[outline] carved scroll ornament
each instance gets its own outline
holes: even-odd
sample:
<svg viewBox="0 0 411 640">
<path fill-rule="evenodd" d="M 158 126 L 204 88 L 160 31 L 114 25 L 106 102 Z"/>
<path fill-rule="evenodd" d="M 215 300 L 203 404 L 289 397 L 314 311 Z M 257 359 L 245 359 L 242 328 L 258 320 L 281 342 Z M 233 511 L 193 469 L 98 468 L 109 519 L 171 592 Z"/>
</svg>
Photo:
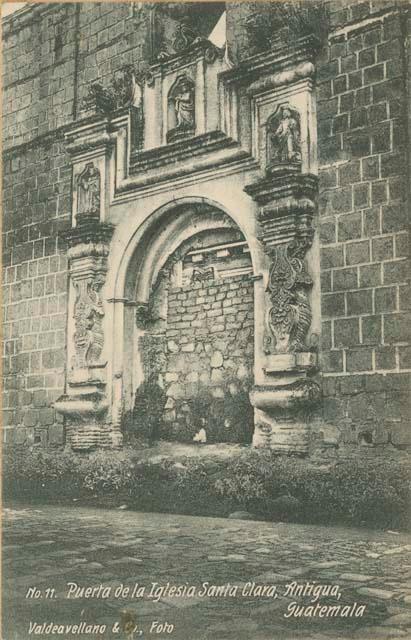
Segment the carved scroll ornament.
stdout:
<svg viewBox="0 0 411 640">
<path fill-rule="evenodd" d="M 141 90 L 137 81 L 137 74 L 132 66 L 126 65 L 115 72 L 109 86 L 104 86 L 99 82 L 92 83 L 89 87 L 87 96 L 83 99 L 82 104 L 83 109 L 88 110 L 92 110 L 101 115 L 109 116 L 119 110 L 133 106 L 138 107 L 141 105 Z"/>
<path fill-rule="evenodd" d="M 178 24 L 174 35 L 173 44 L 173 48 L 176 53 L 180 53 L 185 51 L 186 49 L 202 40 L 198 33 L 195 32 L 186 22 L 182 21 L 182 22 Z"/>
<path fill-rule="evenodd" d="M 304 257 L 310 243 L 306 240 L 294 240 L 288 244 L 280 245 L 272 249 L 272 264 L 270 269 L 267 290 L 269 294 L 271 305 L 268 309 L 264 345 L 265 354 L 270 354 L 302 351 L 306 349 L 305 341 L 311 322 L 311 311 L 307 293 L 312 286 L 312 280 L 305 267 Z"/>
<path fill-rule="evenodd" d="M 104 316 L 104 311 L 101 296 L 101 290 L 104 283 L 104 277 L 99 274 L 84 279 L 74 280 L 74 284 L 76 291 L 76 297 L 73 316 L 75 323 L 74 341 L 75 349 L 75 355 L 72 363 L 74 368 L 81 368 L 92 365 L 98 364 L 103 349 L 104 337 L 102 324 Z"/>
<path fill-rule="evenodd" d="M 192 270 L 191 281 L 192 283 L 197 282 L 204 282 L 216 279 L 215 278 L 215 268 L 212 266 L 203 269 L 198 267 Z"/>
</svg>

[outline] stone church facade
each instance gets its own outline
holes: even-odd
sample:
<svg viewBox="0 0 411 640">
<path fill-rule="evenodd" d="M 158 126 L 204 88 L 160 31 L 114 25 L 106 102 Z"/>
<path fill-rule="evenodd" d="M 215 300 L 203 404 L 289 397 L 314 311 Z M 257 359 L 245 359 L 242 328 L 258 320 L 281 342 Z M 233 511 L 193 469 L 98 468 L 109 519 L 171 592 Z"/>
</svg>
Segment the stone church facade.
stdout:
<svg viewBox="0 0 411 640">
<path fill-rule="evenodd" d="M 151 384 L 153 411 L 160 410 L 161 438 L 175 441 L 240 442 L 305 455 L 315 451 L 404 449 L 410 444 L 409 399 L 411 364 L 409 301 L 410 119 L 410 11 L 404 3 L 332 1 L 320 4 L 234 3 L 94 3 L 31 5 L 4 20 L 3 217 L 4 442 L 9 445 L 69 446 L 78 451 L 122 446 L 138 390 Z M 211 425 L 208 417 L 219 406 Z M 214 38 L 218 26 L 223 40 Z"/>
</svg>

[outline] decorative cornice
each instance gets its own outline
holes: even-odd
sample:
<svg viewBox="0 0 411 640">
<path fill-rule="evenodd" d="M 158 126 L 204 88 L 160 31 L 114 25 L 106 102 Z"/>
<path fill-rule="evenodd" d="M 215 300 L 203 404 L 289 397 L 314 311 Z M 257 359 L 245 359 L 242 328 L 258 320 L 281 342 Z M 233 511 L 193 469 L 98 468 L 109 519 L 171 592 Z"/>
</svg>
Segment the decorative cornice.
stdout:
<svg viewBox="0 0 411 640">
<path fill-rule="evenodd" d="M 293 197 L 287 197 L 281 198 L 270 204 L 260 209 L 257 215 L 258 221 L 262 223 L 268 219 L 275 217 L 284 217 L 290 215 L 295 215 L 300 216 L 305 215 L 312 216 L 315 211 L 315 201 L 306 197 L 299 198 L 291 196 Z"/>
<path fill-rule="evenodd" d="M 308 378 L 304 378 L 289 385 L 282 386 L 266 385 L 255 385 L 250 393 L 250 400 L 252 405 L 257 408 L 267 412 L 271 410 L 280 410 L 295 409 L 315 406 L 321 399 L 321 389 L 319 385 L 315 380 Z"/>
<path fill-rule="evenodd" d="M 255 200 L 258 204 L 263 205 L 271 203 L 279 207 L 285 207 L 285 211 L 288 211 L 291 204 L 291 200 L 298 200 L 305 211 L 307 204 L 304 200 L 315 201 L 318 190 L 318 177 L 312 174 L 302 174 L 299 165 L 287 165 L 283 167 L 279 166 L 271 175 L 245 187 L 244 191 Z M 289 200 L 290 205 L 286 204 Z"/>
<path fill-rule="evenodd" d="M 93 116 L 85 118 L 72 124 L 70 128 L 64 133 L 66 151 L 72 156 L 78 155 L 85 152 L 93 150 L 100 147 L 109 147 L 115 144 L 115 137 L 110 130 L 110 121 L 108 117 L 103 117 L 100 115 L 93 115 Z"/>
<path fill-rule="evenodd" d="M 207 64 L 211 64 L 217 59 L 224 59 L 225 48 L 218 48 L 213 43 L 206 39 L 201 37 L 196 37 L 192 43 L 187 45 L 183 50 L 170 53 L 162 51 L 158 56 L 158 63 L 151 66 L 149 71 L 154 75 L 160 73 L 167 73 L 187 64 L 198 58 L 203 58 Z"/>
<path fill-rule="evenodd" d="M 106 245 L 110 242 L 114 229 L 113 225 L 106 223 L 102 223 L 90 216 L 83 221 L 81 221 L 74 227 L 61 233 L 60 236 L 67 242 L 69 249 L 78 245 L 87 245 L 91 251 L 93 247 L 96 247 L 97 255 L 101 255 L 100 250 L 101 245 Z M 89 252 L 87 255 L 91 255 Z"/>
<path fill-rule="evenodd" d="M 277 87 L 296 82 L 305 78 L 310 78 L 314 76 L 315 72 L 315 65 L 311 62 L 303 62 L 288 70 L 280 71 L 261 78 L 251 84 L 247 89 L 248 96 L 271 90 Z"/>
<path fill-rule="evenodd" d="M 105 258 L 109 255 L 109 250 L 108 245 L 103 243 L 89 242 L 82 242 L 72 246 L 68 248 L 67 252 L 67 256 L 70 261 L 78 260 L 82 258 Z"/>
<path fill-rule="evenodd" d="M 282 44 L 275 45 L 271 50 L 260 53 L 244 60 L 236 67 L 220 73 L 218 78 L 226 84 L 248 84 L 265 75 L 271 77 L 285 70 L 295 68 L 307 63 L 313 63 L 320 45 L 319 40 L 313 36 L 307 36 L 300 39 L 291 47 L 287 47 Z"/>
<path fill-rule="evenodd" d="M 292 241 L 294 237 L 311 243 L 313 233 L 312 220 L 316 210 L 316 200 L 318 180 L 315 175 L 298 173 L 298 167 L 290 167 L 282 169 L 278 169 L 275 175 L 271 176 L 245 188 L 246 192 L 262 206 L 257 214 L 257 219 L 261 229 L 259 237 L 268 252 L 274 247 L 282 243 Z"/>
<path fill-rule="evenodd" d="M 203 155 L 206 153 L 213 153 L 221 149 L 237 147 L 237 143 L 221 131 L 216 130 L 208 133 L 178 141 L 164 146 L 136 153 L 132 156 L 130 166 L 130 175 L 135 175 L 154 169 L 172 164 L 175 170 L 176 163 L 181 162 L 194 156 Z M 158 181 L 158 175 L 155 180 Z"/>
</svg>

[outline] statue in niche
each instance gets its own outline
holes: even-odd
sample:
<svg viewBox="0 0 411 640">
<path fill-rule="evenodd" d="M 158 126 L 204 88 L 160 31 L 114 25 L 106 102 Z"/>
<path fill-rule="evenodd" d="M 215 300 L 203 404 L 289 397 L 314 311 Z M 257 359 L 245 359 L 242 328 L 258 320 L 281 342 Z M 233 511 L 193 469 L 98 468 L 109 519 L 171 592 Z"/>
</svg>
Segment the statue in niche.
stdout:
<svg viewBox="0 0 411 640">
<path fill-rule="evenodd" d="M 300 121 L 300 117 L 298 112 L 287 104 L 280 106 L 267 123 L 267 165 L 270 166 L 277 164 L 290 163 L 301 163 Z"/>
<path fill-rule="evenodd" d="M 195 105 L 194 100 L 195 94 L 192 82 L 186 78 L 182 78 L 181 80 L 176 86 L 171 96 L 174 101 L 174 105 L 176 122 L 176 127 L 183 129 L 193 129 L 195 125 Z"/>
<path fill-rule="evenodd" d="M 86 167 L 80 175 L 78 179 L 78 214 L 99 214 L 100 210 L 100 172 L 91 161 L 91 163 L 87 163 Z"/>
</svg>

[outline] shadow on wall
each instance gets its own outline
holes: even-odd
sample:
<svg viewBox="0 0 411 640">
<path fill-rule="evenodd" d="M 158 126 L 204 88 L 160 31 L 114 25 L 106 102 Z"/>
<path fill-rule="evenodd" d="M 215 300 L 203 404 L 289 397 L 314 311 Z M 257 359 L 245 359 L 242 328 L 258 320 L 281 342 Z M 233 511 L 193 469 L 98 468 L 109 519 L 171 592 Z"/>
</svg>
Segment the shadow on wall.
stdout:
<svg viewBox="0 0 411 640">
<path fill-rule="evenodd" d="M 223 387 L 218 387 L 217 394 L 211 389 L 201 388 L 196 396 L 183 400 L 176 405 L 176 401 L 167 396 L 164 390 L 154 377 L 142 383 L 136 391 L 134 409 L 126 415 L 124 423 L 125 439 L 131 442 L 143 439 L 152 444 L 159 439 L 182 442 L 197 442 L 201 444 L 223 442 L 230 443 L 251 444 L 254 429 L 253 410 L 249 400 L 249 384 L 230 381 Z M 172 411 L 173 421 L 168 415 Z"/>
</svg>

